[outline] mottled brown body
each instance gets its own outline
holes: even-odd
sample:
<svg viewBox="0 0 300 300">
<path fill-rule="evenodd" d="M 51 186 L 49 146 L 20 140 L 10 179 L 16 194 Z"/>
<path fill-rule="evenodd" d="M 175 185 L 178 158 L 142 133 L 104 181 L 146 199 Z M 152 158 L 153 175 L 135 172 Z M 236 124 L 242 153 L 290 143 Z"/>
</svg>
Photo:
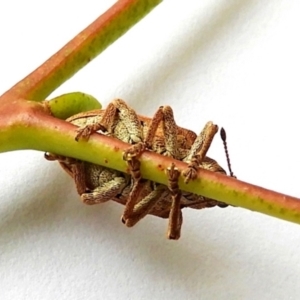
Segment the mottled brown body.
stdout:
<svg viewBox="0 0 300 300">
<path fill-rule="evenodd" d="M 97 110 L 79 114 L 71 117 L 68 121 L 80 127 L 76 139 L 87 138 L 94 132 L 99 130 L 103 134 L 117 138 L 132 145 L 123 155 L 128 164 L 131 175 L 94 164 L 52 154 L 45 156 L 50 160 L 59 160 L 63 168 L 73 177 L 82 200 L 85 204 L 95 204 L 112 200 L 126 206 L 121 220 L 129 227 L 134 225 L 147 214 L 169 219 L 168 237 L 177 240 L 180 236 L 180 231 L 182 220 L 181 209 L 187 207 L 198 209 L 215 206 L 226 207 L 227 204 L 187 192 L 181 192 L 178 187 L 178 179 L 180 175 L 174 164 L 166 170 L 169 180 L 168 186 L 142 179 L 139 172 L 139 166 L 138 155 L 145 149 L 169 156 L 188 163 L 188 167 L 183 173 L 187 182 L 195 177 L 196 171 L 198 167 L 217 172 L 227 174 L 214 160 L 205 155 L 218 128 L 209 121 L 198 136 L 193 132 L 176 125 L 171 108 L 167 106 L 160 107 L 152 119 L 147 117 L 139 116 L 122 100 L 116 99 L 104 110 Z"/>
</svg>

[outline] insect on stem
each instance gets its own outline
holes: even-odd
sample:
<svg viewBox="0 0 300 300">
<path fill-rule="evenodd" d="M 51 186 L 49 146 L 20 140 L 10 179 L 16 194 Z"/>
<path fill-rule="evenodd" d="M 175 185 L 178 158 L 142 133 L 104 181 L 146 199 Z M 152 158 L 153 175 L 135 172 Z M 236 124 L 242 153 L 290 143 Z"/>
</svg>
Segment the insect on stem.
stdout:
<svg viewBox="0 0 300 300">
<path fill-rule="evenodd" d="M 127 164 L 130 173 L 122 172 L 98 165 L 50 153 L 45 156 L 49 160 L 58 160 L 67 173 L 73 177 L 79 195 L 83 203 L 90 205 L 99 204 L 112 200 L 125 206 L 121 220 L 128 227 L 132 227 L 149 214 L 159 217 L 169 219 L 167 235 L 169 239 L 179 240 L 182 223 L 182 209 L 188 207 L 195 209 L 211 208 L 217 206 L 223 208 L 228 206 L 228 204 L 196 194 L 180 191 L 178 184 L 179 176 L 186 174 L 185 182 L 197 177 L 197 170 L 201 168 L 226 175 L 225 170 L 214 160 L 206 156 L 214 137 L 218 130 L 218 126 L 209 120 L 198 135 L 190 130 L 177 126 L 171 106 L 161 106 L 152 118 L 139 116 L 123 99 L 114 99 L 105 110 L 96 110 L 71 116 L 67 121 L 78 126 L 76 139 L 89 139 L 90 135 L 100 130 L 101 134 L 111 136 L 129 144 L 128 148 L 124 153 L 123 157 Z M 146 149 L 189 163 L 187 167 L 181 174 L 174 164 L 167 168 L 168 184 L 164 185 L 147 180 L 141 178 L 139 155 Z M 235 177 L 231 169 L 227 148 L 225 131 L 222 127 L 221 136 L 224 144 L 230 176 Z M 179 136 L 185 138 L 180 141 Z"/>
</svg>

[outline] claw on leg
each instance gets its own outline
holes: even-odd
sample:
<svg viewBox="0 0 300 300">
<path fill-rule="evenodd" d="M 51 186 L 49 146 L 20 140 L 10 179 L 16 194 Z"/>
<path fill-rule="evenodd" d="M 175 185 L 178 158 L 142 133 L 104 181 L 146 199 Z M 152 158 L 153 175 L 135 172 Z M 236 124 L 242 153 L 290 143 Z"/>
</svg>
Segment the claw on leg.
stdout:
<svg viewBox="0 0 300 300">
<path fill-rule="evenodd" d="M 200 162 L 199 161 L 197 158 L 197 156 L 194 156 L 191 161 L 188 165 L 188 167 L 184 170 L 182 174 L 185 178 L 184 182 L 187 184 L 190 180 L 193 180 L 197 178 L 197 171 L 199 167 Z"/>
<path fill-rule="evenodd" d="M 138 157 L 145 149 L 146 148 L 144 143 L 143 142 L 139 142 L 139 143 L 132 145 L 131 147 L 124 151 L 123 156 L 123 160 L 127 161 L 128 164 L 133 158 L 134 158 Z"/>
<path fill-rule="evenodd" d="M 77 134 L 76 135 L 75 140 L 78 141 L 79 139 L 83 139 L 88 140 L 92 134 L 100 130 L 104 132 L 105 130 L 106 132 L 106 128 L 100 124 L 96 123 L 96 124 L 85 125 L 87 126 L 80 128 L 79 127 L 76 131 Z"/>
</svg>

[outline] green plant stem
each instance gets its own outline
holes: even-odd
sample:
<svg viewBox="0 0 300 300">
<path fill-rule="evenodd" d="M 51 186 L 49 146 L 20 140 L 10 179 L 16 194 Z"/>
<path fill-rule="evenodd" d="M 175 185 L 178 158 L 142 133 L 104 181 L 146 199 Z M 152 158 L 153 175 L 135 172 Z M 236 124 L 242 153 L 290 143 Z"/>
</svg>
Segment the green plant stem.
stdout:
<svg viewBox="0 0 300 300">
<path fill-rule="evenodd" d="M 74 140 L 76 127 L 71 124 L 55 118 L 48 115 L 39 113 L 33 114 L 28 119 L 28 113 L 24 113 L 19 119 L 19 123 L 16 122 L 14 128 L 0 135 L 0 151 L 9 151 L 19 149 L 33 149 L 52 152 L 66 156 L 75 157 L 82 160 L 91 162 L 124 172 L 127 172 L 127 166 L 122 159 L 122 152 L 128 148 L 128 144 L 122 142 L 116 139 L 97 134 L 92 135 L 89 141 L 81 141 L 77 142 Z M 198 178 L 186 185 L 181 177 L 179 185 L 182 190 L 194 193 L 225 202 L 232 205 L 241 207 L 300 224 L 300 203 L 299 199 L 264 189 L 235 179 L 224 175 L 200 169 L 198 172 Z M 142 177 L 163 184 L 167 184 L 167 178 L 165 173 L 165 169 L 170 166 L 173 161 L 180 171 L 186 169 L 186 164 L 182 162 L 147 151 L 140 156 Z M 7 143 L 2 143 L 3 139 L 8 139 L 15 142 Z"/>
</svg>

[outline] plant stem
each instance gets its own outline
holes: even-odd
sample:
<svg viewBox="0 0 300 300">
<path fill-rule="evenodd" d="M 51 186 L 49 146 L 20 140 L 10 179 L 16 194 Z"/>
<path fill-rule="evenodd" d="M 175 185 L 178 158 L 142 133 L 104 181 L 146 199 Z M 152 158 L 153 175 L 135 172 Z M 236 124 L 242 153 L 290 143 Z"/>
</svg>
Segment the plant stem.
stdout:
<svg viewBox="0 0 300 300">
<path fill-rule="evenodd" d="M 124 172 L 128 172 L 126 163 L 123 161 L 122 156 L 124 150 L 128 149 L 128 144 L 124 143 L 119 140 L 99 134 L 93 134 L 88 141 L 81 141 L 77 142 L 74 140 L 76 127 L 73 125 L 45 114 L 34 113 L 28 118 L 29 113 L 25 113 L 19 117 L 20 123 L 15 125 L 13 129 L 0 135 L 0 151 L 9 151 L 19 149 L 34 149 L 43 151 L 47 151 L 70 157 L 75 157 L 82 160 L 87 161 Z M 181 177 L 179 185 L 182 190 L 201 195 L 236 206 L 241 207 L 300 224 L 300 200 L 296 198 L 278 193 L 237 180 L 231 177 L 201 169 L 198 172 L 198 178 L 188 184 L 184 183 Z M 167 179 L 165 171 L 173 161 L 180 172 L 188 166 L 184 163 L 152 152 L 146 151 L 139 159 L 141 162 L 141 177 L 167 185 Z M 9 143 L 3 143 L 3 138 L 12 141 Z M 26 126 L 23 125 L 26 120 Z"/>
<path fill-rule="evenodd" d="M 135 24 L 154 8 L 158 4 L 163 0 L 121 0 L 114 5 L 68 43 L 60 50 L 34 71 L 15 85 L 1 97 L 1 101 L 22 98 L 37 101 L 43 100 L 52 92 L 103 51 L 112 43 L 129 30 Z"/>
</svg>

